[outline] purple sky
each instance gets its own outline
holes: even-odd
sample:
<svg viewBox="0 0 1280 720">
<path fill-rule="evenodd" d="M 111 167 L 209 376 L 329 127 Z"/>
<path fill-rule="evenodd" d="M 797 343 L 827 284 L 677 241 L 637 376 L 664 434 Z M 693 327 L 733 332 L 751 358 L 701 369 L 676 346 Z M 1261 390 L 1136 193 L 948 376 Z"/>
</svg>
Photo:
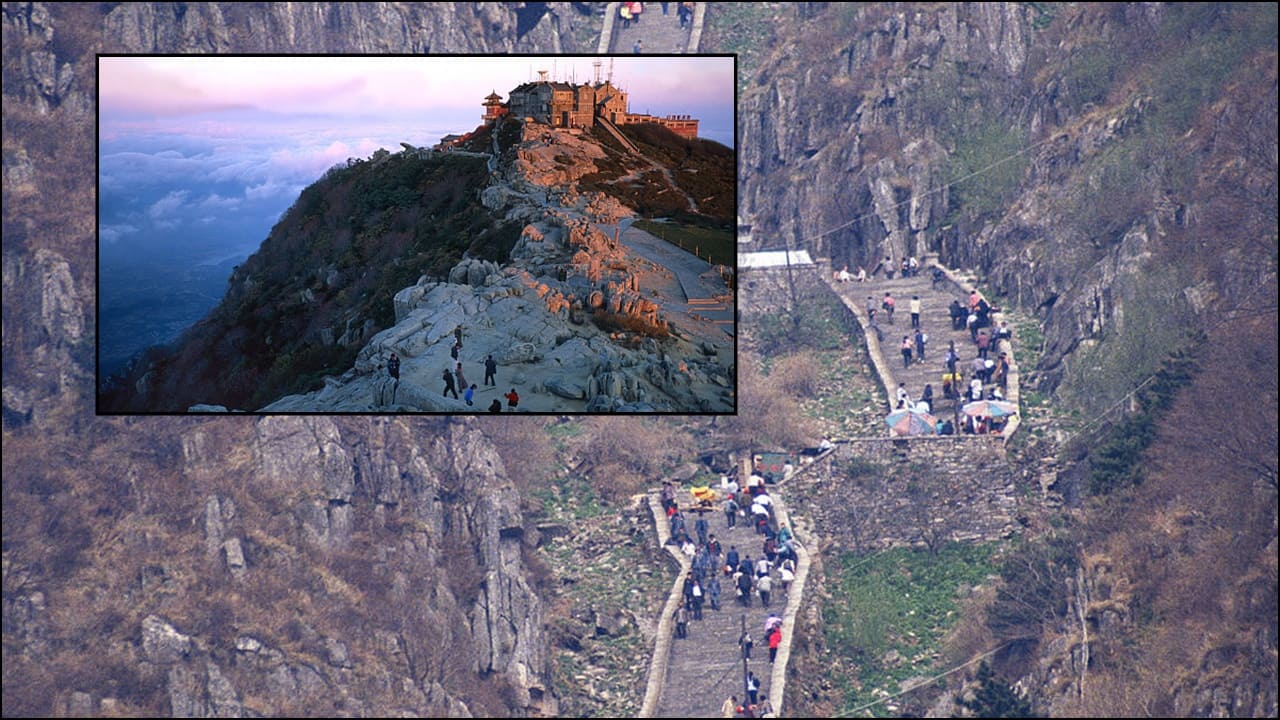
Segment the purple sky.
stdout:
<svg viewBox="0 0 1280 720">
<path fill-rule="evenodd" d="M 510 90 L 547 69 L 553 78 L 582 82 L 595 79 L 594 58 L 512 56 L 312 57 L 169 56 L 163 57 L 102 57 L 99 61 L 99 137 L 100 239 L 111 244 L 135 234 L 147 234 L 152 242 L 168 232 L 176 243 L 189 236 L 183 226 L 217 232 L 237 244 L 256 247 L 280 213 L 327 169 L 350 158 L 366 158 L 381 147 L 398 152 L 401 141 L 420 146 L 432 146 L 445 134 L 469 132 L 480 123 L 483 98 L 494 90 L 505 99 Z M 632 111 L 657 115 L 688 114 L 700 118 L 700 135 L 732 147 L 734 127 L 734 62 L 732 57 L 623 56 L 601 59 L 600 73 L 628 91 Z"/>
<path fill-rule="evenodd" d="M 421 57 L 237 57 L 173 56 L 169 57 L 103 57 L 99 63 L 100 105 L 103 137 L 126 132 L 192 130 L 192 119 L 211 133 L 254 134 L 289 122 L 322 120 L 347 130 L 351 142 L 359 140 L 366 123 L 389 120 L 402 123 L 402 140 L 421 145 L 433 144 L 440 135 L 471 130 L 479 121 L 483 97 L 494 90 L 505 98 L 510 89 L 547 69 L 555 79 L 585 81 L 595 78 L 594 58 L 502 56 L 470 57 L 431 56 Z M 733 146 L 733 59 L 729 57 L 621 57 L 602 59 L 601 75 L 608 74 L 629 93 L 633 111 L 655 114 L 691 114 L 703 119 L 703 136 Z"/>
</svg>

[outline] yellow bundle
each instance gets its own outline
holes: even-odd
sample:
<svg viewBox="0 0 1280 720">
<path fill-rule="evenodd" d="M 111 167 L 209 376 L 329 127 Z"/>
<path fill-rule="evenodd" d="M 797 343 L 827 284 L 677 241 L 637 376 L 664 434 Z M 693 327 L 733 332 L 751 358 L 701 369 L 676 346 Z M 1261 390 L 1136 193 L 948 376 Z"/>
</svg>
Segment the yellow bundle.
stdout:
<svg viewBox="0 0 1280 720">
<path fill-rule="evenodd" d="M 691 488 L 691 493 L 695 500 L 704 501 L 714 500 L 716 497 L 716 491 L 709 487 L 696 487 Z"/>
</svg>

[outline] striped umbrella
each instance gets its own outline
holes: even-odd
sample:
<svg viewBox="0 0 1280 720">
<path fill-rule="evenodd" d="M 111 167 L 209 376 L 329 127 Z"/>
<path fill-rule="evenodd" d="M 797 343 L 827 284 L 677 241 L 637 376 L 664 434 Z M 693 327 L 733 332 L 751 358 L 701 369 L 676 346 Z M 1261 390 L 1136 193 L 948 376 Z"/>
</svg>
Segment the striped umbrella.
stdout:
<svg viewBox="0 0 1280 720">
<path fill-rule="evenodd" d="M 885 422 L 893 433 L 900 436 L 936 434 L 937 419 L 929 413 L 918 412 L 913 409 L 901 409 L 891 413 L 885 418 Z"/>
</svg>

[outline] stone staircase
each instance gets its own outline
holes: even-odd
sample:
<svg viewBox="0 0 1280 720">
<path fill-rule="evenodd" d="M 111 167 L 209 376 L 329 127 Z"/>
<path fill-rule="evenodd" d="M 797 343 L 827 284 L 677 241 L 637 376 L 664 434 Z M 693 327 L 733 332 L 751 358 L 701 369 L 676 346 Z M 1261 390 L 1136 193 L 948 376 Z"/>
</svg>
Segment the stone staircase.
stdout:
<svg viewBox="0 0 1280 720">
<path fill-rule="evenodd" d="M 731 696 L 744 700 L 744 668 L 738 644 L 744 626 L 751 634 L 755 644 L 746 668 L 755 674 L 762 694 L 767 694 L 776 708 L 780 708 L 785 681 L 785 664 L 789 656 L 790 638 L 802 594 L 808 564 L 807 553 L 803 555 L 790 598 L 781 592 L 777 572 L 773 573 L 775 589 L 769 608 L 762 607 L 758 596 L 753 596 L 749 607 L 738 603 L 731 579 L 720 574 L 722 589 L 720 611 L 713 610 L 705 603 L 701 621 L 690 620 L 687 639 L 674 639 L 674 623 L 670 617 L 682 588 L 682 579 L 688 571 L 688 562 L 680 555 L 681 571 L 675 582 L 665 615 L 661 620 L 651 675 L 650 692 L 641 716 L 672 717 L 718 717 L 724 701 Z M 749 518 L 739 518 L 735 529 L 728 528 L 723 510 L 718 505 L 707 517 L 711 533 L 720 541 L 725 553 L 735 546 L 742 557 L 761 558 L 764 537 L 750 529 Z M 763 630 L 764 621 L 771 612 L 783 617 L 783 644 L 774 665 L 770 665 Z M 696 515 L 686 510 L 694 503 L 686 490 L 681 490 L 677 499 L 691 532 Z M 666 540 L 668 520 L 662 514 L 655 494 L 651 498 L 660 540 Z M 785 523 L 786 512 L 775 486 L 770 486 L 779 519 Z M 778 690 L 776 698 L 771 689 L 776 686 Z"/>
<path fill-rule="evenodd" d="M 934 283 L 932 277 L 932 263 L 926 260 L 917 276 L 905 278 L 895 271 L 893 279 L 886 279 L 882 272 L 864 282 L 836 282 L 828 272 L 826 282 L 847 304 L 854 307 L 864 321 L 868 295 L 877 309 L 876 320 L 884 341 L 873 343 L 874 331 L 868 331 L 868 348 L 874 359 L 877 351 L 883 361 L 881 368 L 886 377 L 886 412 L 895 405 L 894 394 L 899 382 L 904 384 L 913 401 L 919 400 L 927 383 L 932 385 L 934 414 L 943 418 L 952 416 L 963 403 L 943 399 L 942 377 L 945 372 L 944 360 L 949 343 L 953 341 L 960 359 L 956 365 L 965 380 L 960 389 L 964 390 L 971 375 L 971 363 L 978 352 L 968 330 L 952 330 L 949 307 L 954 299 L 966 308 L 969 291 L 973 286 L 950 271 L 942 281 Z M 921 298 L 921 327 L 928 337 L 923 361 L 916 355 L 909 307 L 913 295 Z M 896 304 L 892 325 L 880 307 L 886 291 L 892 294 Z M 912 339 L 912 363 L 905 367 L 900 351 L 904 335 Z M 995 360 L 998 355 L 994 343 L 987 357 Z"/>
<path fill-rule="evenodd" d="M 642 42 L 640 52 L 644 54 L 681 54 L 697 51 L 689 48 L 694 23 L 692 17 L 684 28 L 680 28 L 676 2 L 665 3 L 667 7 L 667 15 L 662 12 L 664 3 L 655 2 L 644 2 L 644 10 L 638 22 L 632 21 L 627 28 L 618 16 L 618 3 L 609 3 L 610 15 L 605 18 L 606 23 L 613 22 L 609 52 L 618 55 L 633 53 L 637 41 Z"/>
</svg>

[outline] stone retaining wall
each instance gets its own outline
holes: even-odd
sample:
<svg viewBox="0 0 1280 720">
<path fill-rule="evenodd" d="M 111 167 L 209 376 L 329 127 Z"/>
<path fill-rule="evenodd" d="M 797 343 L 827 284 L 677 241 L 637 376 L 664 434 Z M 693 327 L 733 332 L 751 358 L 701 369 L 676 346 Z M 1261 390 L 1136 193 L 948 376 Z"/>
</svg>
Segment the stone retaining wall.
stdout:
<svg viewBox="0 0 1280 720">
<path fill-rule="evenodd" d="M 886 407 L 893 396 L 895 385 L 880 343 L 874 335 L 867 332 L 870 322 L 862 308 L 858 304 L 845 299 L 835 288 L 829 261 L 821 259 L 816 266 L 822 283 L 832 292 L 855 322 L 849 323 L 851 327 L 856 327 L 862 335 L 868 354 L 885 393 Z M 1011 359 L 1005 399 L 1020 407 L 1019 374 L 1012 343 L 1000 340 L 995 349 L 996 353 L 1006 352 Z M 934 260 L 926 257 L 925 268 L 940 268 L 952 284 L 966 295 L 974 284 L 963 279 L 954 271 L 939 264 Z M 1000 437 L 1006 440 L 1014 434 L 1020 425 L 1020 413 L 1009 418 Z M 992 313 L 993 326 L 998 325 L 1004 318 L 1003 313 Z M 912 437 L 912 441 L 928 438 Z"/>
<path fill-rule="evenodd" d="M 690 560 L 678 551 L 674 545 L 668 544 L 670 530 L 657 492 L 651 492 L 646 497 L 655 525 L 655 536 L 661 547 L 666 549 L 677 569 L 668 599 L 658 620 L 655 643 L 645 695 L 638 717 L 653 717 L 663 692 L 671 646 L 674 637 L 673 616 L 682 598 L 683 579 L 690 569 Z"/>
<path fill-rule="evenodd" d="M 815 462 L 792 491 L 805 493 L 811 512 L 824 516 L 823 526 L 843 528 L 842 537 L 832 539 L 859 553 L 903 546 L 926 546 L 948 541 L 992 541 L 1010 537 L 1022 529 L 1017 519 L 1020 473 L 1009 463 L 999 436 L 952 436 L 903 439 L 856 439 L 838 443 L 834 452 Z"/>
</svg>

